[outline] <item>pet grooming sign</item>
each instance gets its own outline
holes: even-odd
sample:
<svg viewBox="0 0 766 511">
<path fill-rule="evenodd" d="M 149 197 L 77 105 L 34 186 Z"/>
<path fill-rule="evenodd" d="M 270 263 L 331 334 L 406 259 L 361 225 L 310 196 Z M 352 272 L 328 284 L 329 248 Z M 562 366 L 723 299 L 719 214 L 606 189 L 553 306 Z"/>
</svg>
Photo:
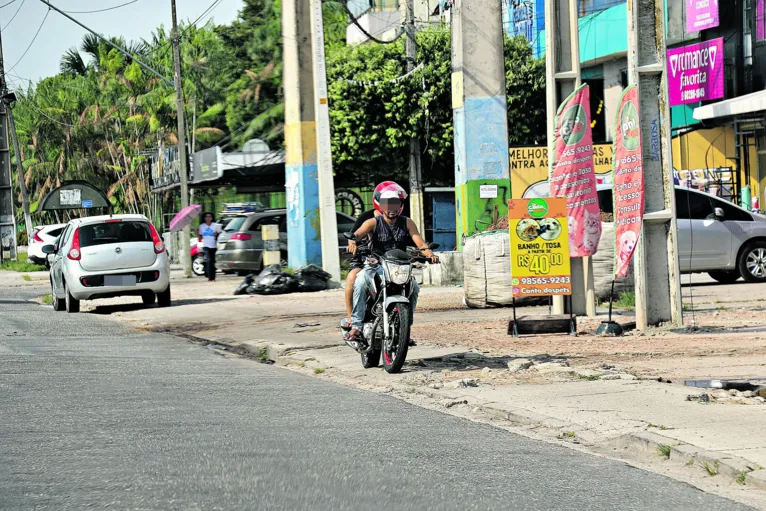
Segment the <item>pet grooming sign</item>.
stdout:
<svg viewBox="0 0 766 511">
<path fill-rule="evenodd" d="M 514 298 L 559 295 L 571 295 L 572 291 L 570 264 L 567 200 L 563 198 L 535 198 L 531 199 L 509 199 L 509 233 L 510 237 L 512 294 Z"/>
</svg>

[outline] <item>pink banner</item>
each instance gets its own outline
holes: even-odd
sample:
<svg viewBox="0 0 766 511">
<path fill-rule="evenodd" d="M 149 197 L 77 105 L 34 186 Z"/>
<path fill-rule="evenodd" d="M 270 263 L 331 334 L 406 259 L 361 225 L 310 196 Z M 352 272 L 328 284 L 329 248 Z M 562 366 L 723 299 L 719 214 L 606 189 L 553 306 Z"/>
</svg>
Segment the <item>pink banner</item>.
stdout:
<svg viewBox="0 0 766 511">
<path fill-rule="evenodd" d="M 551 197 L 566 197 L 568 216 L 570 251 L 570 257 L 586 257 L 596 253 L 601 234 L 601 221 L 596 186 L 596 178 L 593 167 L 593 153 L 590 110 L 590 97 L 589 88 L 587 83 L 576 90 L 562 103 L 557 112 L 554 148 L 554 160 L 549 177 Z"/>
<path fill-rule="evenodd" d="M 623 92 L 617 114 L 614 144 L 613 173 L 613 205 L 615 228 L 615 250 L 614 279 L 627 276 L 630 262 L 637 244 L 642 225 L 642 220 L 644 209 L 644 182 L 639 114 L 638 88 L 633 84 Z"/>
<path fill-rule="evenodd" d="M 761 41 L 766 39 L 766 0 L 757 0 L 756 9 L 756 40 Z"/>
<path fill-rule="evenodd" d="M 719 26 L 720 21 L 718 0 L 686 0 L 686 32 L 690 33 L 712 28 Z"/>
<path fill-rule="evenodd" d="M 673 106 L 706 100 L 721 99 L 724 95 L 724 50 L 723 37 L 718 39 L 667 50 L 669 105 Z"/>
</svg>

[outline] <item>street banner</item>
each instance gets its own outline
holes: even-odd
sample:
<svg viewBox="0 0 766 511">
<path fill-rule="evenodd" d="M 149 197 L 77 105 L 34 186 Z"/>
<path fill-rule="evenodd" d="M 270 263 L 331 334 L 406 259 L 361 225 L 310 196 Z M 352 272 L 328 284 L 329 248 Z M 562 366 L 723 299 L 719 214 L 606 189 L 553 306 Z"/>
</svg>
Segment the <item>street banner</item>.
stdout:
<svg viewBox="0 0 766 511">
<path fill-rule="evenodd" d="M 669 105 L 672 106 L 724 98 L 724 41 L 722 37 L 712 40 L 667 50 Z"/>
<path fill-rule="evenodd" d="M 513 297 L 571 295 L 572 291 L 570 268 L 568 221 L 567 220 L 567 202 L 565 198 L 535 198 L 531 199 L 509 199 L 509 225 L 511 264 L 512 292 Z"/>
<path fill-rule="evenodd" d="M 686 0 L 686 32 L 691 33 L 719 26 L 720 19 L 719 14 L 719 0 Z"/>
<path fill-rule="evenodd" d="M 644 180 L 639 112 L 638 87 L 632 84 L 623 92 L 617 114 L 614 144 L 614 163 L 613 206 L 615 229 L 615 250 L 614 279 L 627 276 L 631 259 L 637 244 L 642 225 L 642 220 L 644 209 Z"/>
<path fill-rule="evenodd" d="M 556 129 L 554 143 L 554 159 L 549 178 L 551 197 L 565 197 L 567 202 L 569 247 L 571 257 L 586 257 L 596 253 L 601 234 L 601 222 L 594 169 L 592 136 L 590 120 L 590 97 L 589 88 L 586 83 L 574 91 L 559 107 L 556 118 Z"/>
<path fill-rule="evenodd" d="M 511 198 L 524 198 L 545 197 L 549 196 L 549 171 L 548 146 L 509 147 L 509 154 L 511 181 Z M 613 157 L 613 143 L 607 144 L 593 144 L 594 171 L 596 175 L 597 184 L 612 184 Z"/>
</svg>

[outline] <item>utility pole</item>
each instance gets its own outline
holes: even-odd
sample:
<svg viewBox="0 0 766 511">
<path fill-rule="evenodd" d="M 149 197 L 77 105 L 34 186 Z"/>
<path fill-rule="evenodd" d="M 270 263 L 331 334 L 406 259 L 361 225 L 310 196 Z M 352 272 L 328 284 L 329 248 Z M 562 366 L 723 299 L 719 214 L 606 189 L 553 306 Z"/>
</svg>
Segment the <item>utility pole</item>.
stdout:
<svg viewBox="0 0 766 511">
<path fill-rule="evenodd" d="M 312 13 L 311 26 L 313 45 L 314 94 L 315 100 L 317 148 L 318 178 L 318 186 L 320 201 L 319 208 L 323 269 L 331 275 L 333 280 L 340 283 L 341 279 L 338 243 L 336 203 L 332 165 L 331 142 L 326 68 L 322 6 L 322 0 L 311 0 Z"/>
<path fill-rule="evenodd" d="M 13 192 L 12 184 L 10 154 L 8 131 L 7 112 L 8 108 L 4 98 L 7 92 L 2 49 L 2 41 L 0 38 L 0 261 L 2 261 L 4 251 L 3 240 L 10 239 L 10 245 L 9 249 L 11 259 L 15 259 L 16 241 L 14 205 L 12 196 Z"/>
<path fill-rule="evenodd" d="M 22 205 L 24 214 L 25 226 L 28 237 L 32 236 L 32 221 L 30 212 L 30 208 L 24 173 L 22 163 L 20 148 L 12 110 L 9 105 L 7 112 L 10 132 L 12 138 L 16 160 L 17 173 L 20 190 L 22 198 Z"/>
<path fill-rule="evenodd" d="M 549 169 L 554 164 L 555 146 L 556 112 L 562 101 L 581 85 L 581 73 L 579 43 L 578 4 L 577 0 L 546 0 L 545 7 L 546 33 L 546 67 L 547 131 L 549 162 Z M 571 258 L 572 296 L 572 309 L 575 314 L 586 314 L 590 317 L 596 317 L 593 265 L 592 257 Z M 565 311 L 564 296 L 553 296 L 553 314 L 563 314 Z"/>
<path fill-rule="evenodd" d="M 177 110 L 178 140 L 181 173 L 180 177 L 181 197 L 182 208 L 189 207 L 188 177 L 187 156 L 185 142 L 185 123 L 183 107 L 183 96 L 181 76 L 181 65 L 175 0 L 171 0 L 172 18 L 172 38 L 175 74 L 174 79 L 176 92 Z M 191 268 L 190 245 L 190 227 L 186 226 L 183 230 L 181 247 L 184 272 L 184 276 L 188 278 L 192 277 Z"/>
<path fill-rule="evenodd" d="M 425 236 L 424 208 L 423 201 L 421 158 L 420 144 L 417 135 L 413 135 L 410 140 L 409 177 L 410 191 L 409 201 L 410 207 L 410 216 L 421 234 Z M 405 21 L 407 71 L 410 72 L 416 67 L 417 51 L 416 32 L 414 10 L 414 0 L 407 0 L 406 5 L 406 23 Z"/>
<path fill-rule="evenodd" d="M 639 105 L 645 190 L 645 211 L 642 229 L 634 256 L 635 265 L 636 321 L 639 330 L 661 322 L 680 325 L 682 321 L 680 279 L 677 240 L 675 193 L 671 161 L 672 157 L 670 116 L 668 100 L 665 29 L 665 2 L 661 0 L 634 0 L 628 2 L 627 13 L 628 47 L 628 81 L 639 86 Z"/>
</svg>

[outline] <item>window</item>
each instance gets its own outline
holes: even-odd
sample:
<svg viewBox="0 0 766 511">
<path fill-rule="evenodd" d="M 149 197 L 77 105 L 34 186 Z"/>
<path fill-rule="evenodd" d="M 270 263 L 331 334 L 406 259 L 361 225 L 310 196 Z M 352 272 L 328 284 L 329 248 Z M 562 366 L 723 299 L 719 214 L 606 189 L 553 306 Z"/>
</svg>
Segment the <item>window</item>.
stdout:
<svg viewBox="0 0 766 511">
<path fill-rule="evenodd" d="M 753 222 L 753 217 L 749 213 L 724 200 L 712 199 L 714 209 L 715 208 L 721 208 L 724 212 L 724 221 L 740 221 Z"/>
<path fill-rule="evenodd" d="M 72 227 L 69 225 L 64 228 L 64 229 L 58 241 L 59 249 L 65 246 L 68 242 L 71 237 L 72 231 Z"/>
<path fill-rule="evenodd" d="M 263 225 L 275 225 L 279 226 L 282 222 L 283 216 L 279 215 L 269 216 L 259 218 L 254 221 L 248 229 L 248 231 L 253 232 L 260 232 Z"/>
<path fill-rule="evenodd" d="M 49 236 L 54 237 L 54 238 L 59 236 L 62 232 L 64 228 L 59 228 L 48 231 L 46 234 Z"/>
<path fill-rule="evenodd" d="M 121 222 L 91 224 L 80 227 L 79 232 L 80 244 L 83 248 L 91 246 L 110 244 L 115 243 L 152 242 L 152 237 L 147 223 L 131 221 Z"/>
<path fill-rule="evenodd" d="M 604 189 L 597 192 L 599 204 L 600 211 L 606 213 L 613 213 L 613 204 L 612 189 Z"/>
<path fill-rule="evenodd" d="M 709 198 L 704 195 L 686 190 L 675 189 L 676 207 L 676 215 L 678 219 L 694 219 L 703 220 L 713 215 L 713 208 Z"/>
<path fill-rule="evenodd" d="M 227 223 L 224 230 L 227 232 L 237 232 L 248 217 L 243 215 L 244 216 L 239 216 L 232 219 Z"/>
</svg>

